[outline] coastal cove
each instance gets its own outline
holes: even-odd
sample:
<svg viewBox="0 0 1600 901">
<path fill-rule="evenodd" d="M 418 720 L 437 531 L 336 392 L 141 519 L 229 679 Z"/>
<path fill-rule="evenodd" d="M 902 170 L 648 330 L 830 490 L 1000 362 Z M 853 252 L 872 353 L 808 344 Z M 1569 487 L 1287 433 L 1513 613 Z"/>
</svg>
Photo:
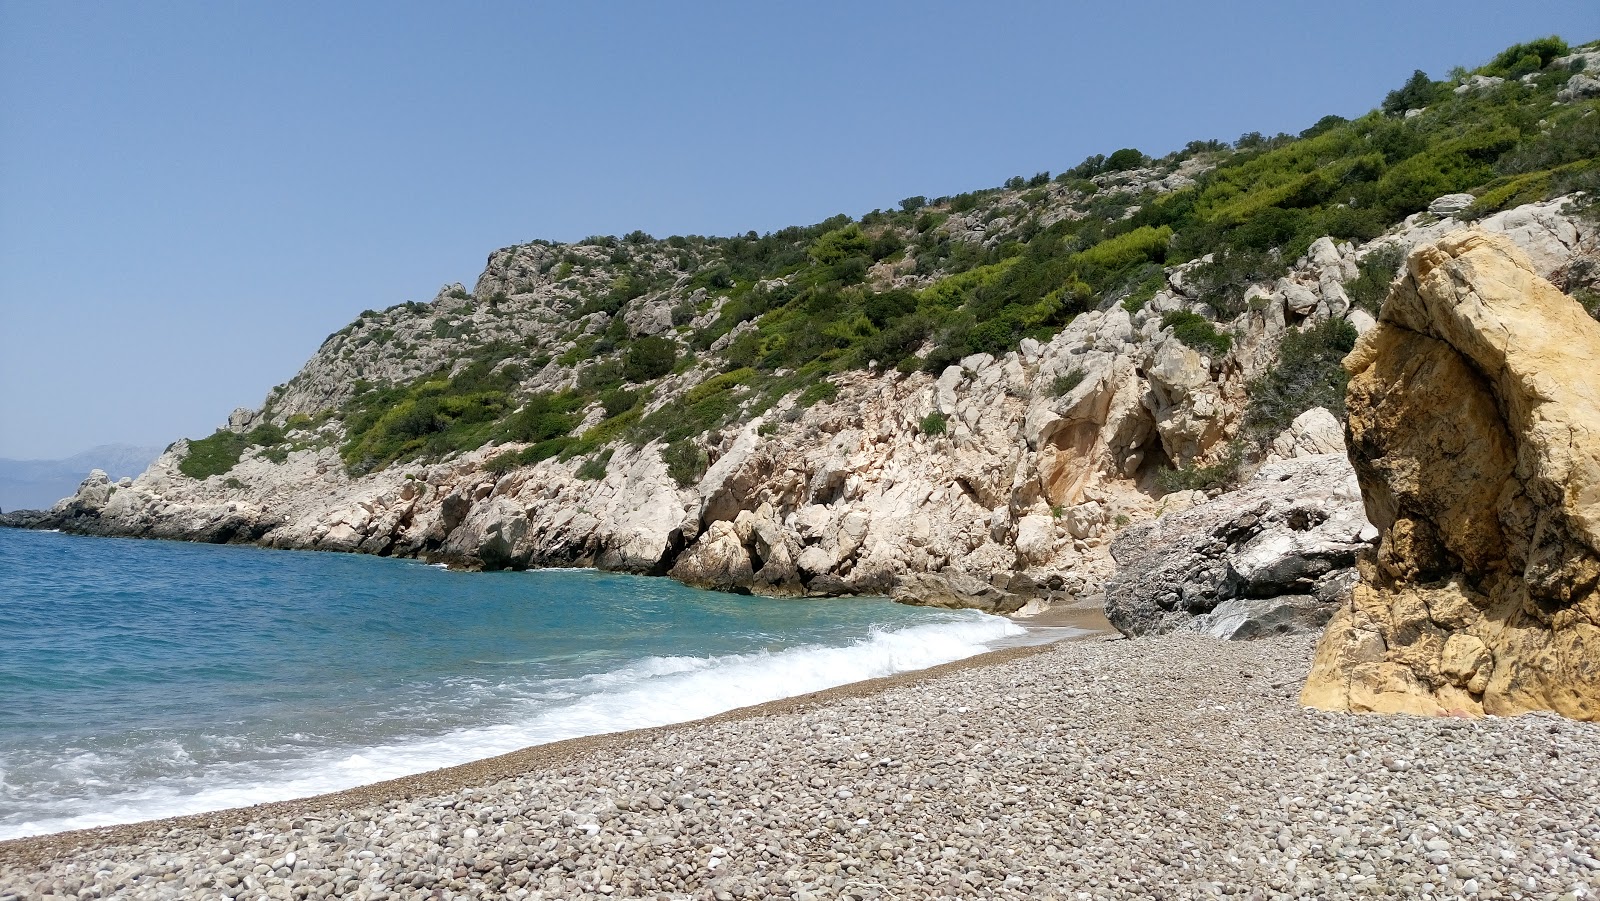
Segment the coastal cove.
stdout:
<svg viewBox="0 0 1600 901">
<path fill-rule="evenodd" d="M 0 530 L 0 603 L 13 630 L 0 671 L 8 701 L 0 715 L 0 839 L 214 810 L 336 791 L 570 738 L 698 719 L 734 708 L 944 663 L 986 651 L 998 643 L 1022 643 L 1083 634 L 1069 627 L 1028 631 L 1009 621 L 968 611 L 935 611 L 874 599 L 796 601 L 704 592 L 670 580 L 577 570 L 465 574 L 401 559 Z"/>
</svg>

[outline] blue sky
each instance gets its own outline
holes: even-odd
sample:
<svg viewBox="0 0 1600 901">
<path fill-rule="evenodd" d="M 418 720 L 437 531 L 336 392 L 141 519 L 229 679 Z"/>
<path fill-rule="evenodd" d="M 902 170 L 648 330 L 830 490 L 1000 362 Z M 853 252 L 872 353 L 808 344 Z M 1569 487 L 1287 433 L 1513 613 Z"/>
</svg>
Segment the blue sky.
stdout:
<svg viewBox="0 0 1600 901">
<path fill-rule="evenodd" d="M 1600 38 L 1600 7 L 1582 2 L 1121 3 L 465 4 L 258 3 L 73 4 L 0 2 L 0 457 L 55 457 L 111 440 L 159 444 L 210 433 L 235 406 L 253 406 L 360 310 L 431 298 L 442 283 L 472 283 L 491 249 L 537 237 L 563 240 L 642 229 L 655 234 L 761 231 L 999 183 L 1011 175 L 1067 169 L 1089 154 L 1131 145 L 1158 155 L 1194 139 L 1301 130 L 1325 114 L 1359 115 L 1418 68 L 1440 77 L 1453 65 L 1478 65 L 1508 44 L 1555 32 L 1575 41 Z"/>
</svg>

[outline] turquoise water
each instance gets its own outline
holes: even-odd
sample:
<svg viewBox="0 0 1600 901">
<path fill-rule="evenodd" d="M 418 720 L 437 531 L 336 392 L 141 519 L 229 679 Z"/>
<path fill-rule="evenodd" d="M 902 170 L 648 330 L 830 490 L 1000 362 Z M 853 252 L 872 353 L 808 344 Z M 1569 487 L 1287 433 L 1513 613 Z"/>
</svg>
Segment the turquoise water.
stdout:
<svg viewBox="0 0 1600 901">
<path fill-rule="evenodd" d="M 464 574 L 409 561 L 346 555 L 81 537 L 0 528 L 0 838 L 209 810 L 330 791 L 480 758 L 562 738 L 683 721 L 737 707 L 967 657 L 1023 631 L 1008 621 L 969 612 L 934 611 L 877 600 L 778 600 L 697 591 L 668 580 L 578 570 Z"/>
</svg>

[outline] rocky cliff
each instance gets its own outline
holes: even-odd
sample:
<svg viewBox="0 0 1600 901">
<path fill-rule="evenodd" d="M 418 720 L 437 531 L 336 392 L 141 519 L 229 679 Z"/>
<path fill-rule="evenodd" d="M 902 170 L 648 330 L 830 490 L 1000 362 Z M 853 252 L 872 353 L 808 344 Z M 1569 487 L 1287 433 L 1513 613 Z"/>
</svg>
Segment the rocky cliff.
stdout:
<svg viewBox="0 0 1600 901">
<path fill-rule="evenodd" d="M 1548 709 L 1577 719 L 1600 719 L 1600 325 L 1541 275 L 1535 261 L 1506 237 L 1471 231 L 1452 234 L 1410 253 L 1406 273 L 1384 305 L 1379 324 L 1348 357 L 1350 452 L 1379 541 L 1375 555 L 1361 564 L 1362 581 L 1328 626 L 1302 699 L 1309 705 L 1354 711 L 1496 714 Z"/>
</svg>

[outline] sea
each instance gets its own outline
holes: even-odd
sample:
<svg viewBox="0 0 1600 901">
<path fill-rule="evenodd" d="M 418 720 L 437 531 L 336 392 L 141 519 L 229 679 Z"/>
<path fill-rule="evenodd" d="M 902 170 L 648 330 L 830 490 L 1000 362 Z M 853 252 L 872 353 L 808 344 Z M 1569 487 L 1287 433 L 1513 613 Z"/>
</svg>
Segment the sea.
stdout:
<svg viewBox="0 0 1600 901">
<path fill-rule="evenodd" d="M 953 661 L 1000 646 L 1058 639 L 1064 630 L 1029 631 L 1000 616 L 904 606 L 885 599 L 777 599 L 699 591 L 670 580 L 585 570 L 467 573 L 415 561 L 342 554 L 86 537 L 0 528 L 0 839 L 215 810 L 335 791 L 573 737 L 688 721 L 731 709 Z"/>
</svg>

